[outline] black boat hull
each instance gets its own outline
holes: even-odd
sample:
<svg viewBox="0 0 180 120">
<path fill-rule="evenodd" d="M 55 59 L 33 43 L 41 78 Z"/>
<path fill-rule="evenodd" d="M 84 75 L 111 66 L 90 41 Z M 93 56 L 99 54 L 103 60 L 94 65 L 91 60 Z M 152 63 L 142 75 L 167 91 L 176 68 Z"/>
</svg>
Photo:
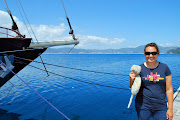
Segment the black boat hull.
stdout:
<svg viewBox="0 0 180 120">
<path fill-rule="evenodd" d="M 0 57 L 1 61 L 3 61 L 3 57 L 6 56 L 7 56 L 7 57 L 14 67 L 12 70 L 14 71 L 12 72 L 18 73 L 20 71 L 26 66 L 33 61 L 30 61 L 35 59 L 44 52 L 47 48 L 41 48 L 39 49 L 32 49 L 16 50 L 12 51 L 0 52 Z M 9 80 L 14 76 L 14 74 L 10 72 L 10 73 L 3 78 L 0 78 L 0 87 L 1 87 Z M 22 59 L 23 58 L 28 59 L 30 60 L 26 60 Z M 19 58 L 17 58 L 18 56 Z M 20 57 L 21 59 L 19 59 Z"/>
<path fill-rule="evenodd" d="M 32 38 L 0 38 L 0 52 L 7 51 L 20 50 L 27 49 L 29 46 L 31 42 Z"/>
</svg>

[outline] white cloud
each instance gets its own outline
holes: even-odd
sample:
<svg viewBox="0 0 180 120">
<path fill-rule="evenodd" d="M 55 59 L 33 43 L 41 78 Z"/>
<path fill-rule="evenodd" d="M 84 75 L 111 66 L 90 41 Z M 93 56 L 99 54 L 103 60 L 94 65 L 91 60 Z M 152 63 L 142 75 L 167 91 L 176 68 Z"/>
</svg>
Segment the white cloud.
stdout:
<svg viewBox="0 0 180 120">
<path fill-rule="evenodd" d="M 69 27 L 66 27 L 63 23 L 57 26 L 49 25 L 50 26 L 46 25 L 37 25 L 39 26 L 32 25 L 32 27 L 35 33 L 37 38 L 39 39 L 37 40 L 44 41 L 50 41 L 63 40 L 65 36 L 64 35 L 68 28 Z"/>
<path fill-rule="evenodd" d="M 103 37 L 92 36 L 88 35 L 89 36 L 83 35 L 77 35 L 79 38 L 80 43 L 77 47 L 81 48 L 94 49 L 108 49 L 112 48 L 117 49 L 115 48 L 120 48 L 120 44 L 125 41 L 125 38 L 113 38 L 111 39 Z"/>
<path fill-rule="evenodd" d="M 180 42 L 180 38 L 179 38 L 175 41 Z"/>
<path fill-rule="evenodd" d="M 10 17 L 7 12 L 1 11 L 0 9 L 0 26 L 4 27 L 8 27 L 11 26 L 12 22 L 10 19 Z"/>
<path fill-rule="evenodd" d="M 55 26 L 56 25 L 31 25 L 32 28 L 36 36 L 39 41 L 48 41 L 65 40 L 72 40 L 72 38 L 68 33 L 70 28 L 63 23 L 60 24 Z M 77 47 L 81 48 L 90 49 L 99 49 L 120 48 L 121 44 L 125 41 L 125 38 L 109 38 L 96 36 L 88 35 L 79 35 L 81 34 L 77 35 L 76 36 L 80 42 L 80 43 Z M 11 28 L 12 24 L 12 22 L 7 12 L 1 11 L 0 12 L 0 26 Z M 21 33 L 21 34 L 25 35 L 24 34 L 28 37 L 30 37 L 25 25 L 20 21 L 17 17 L 13 16 L 18 26 Z M 35 39 L 32 34 L 30 35 Z M 30 28 L 29 26 L 28 28 Z M 31 31 L 30 33 L 32 33 Z"/>
<path fill-rule="evenodd" d="M 70 39 L 68 34 L 68 27 L 63 24 L 65 23 L 62 23 L 56 26 L 50 25 L 31 25 L 32 28 L 36 36 L 39 41 L 48 41 L 63 40 L 65 38 L 69 40 Z M 12 22 L 9 15 L 7 14 L 9 13 L 0 10 L 0 26 L 10 28 L 12 27 Z M 30 36 L 26 27 L 25 24 L 22 23 L 17 17 L 13 16 L 13 17 L 17 24 L 20 32 L 22 33 L 20 34 L 26 35 L 28 37 L 30 37 Z M 31 30 L 29 25 L 28 27 L 29 31 L 31 35 L 31 37 L 33 37 L 34 40 L 35 38 L 35 36 L 34 38 Z"/>
<path fill-rule="evenodd" d="M 164 44 L 160 44 L 160 46 L 165 47 L 172 47 L 174 45 L 170 43 L 166 43 Z"/>
</svg>

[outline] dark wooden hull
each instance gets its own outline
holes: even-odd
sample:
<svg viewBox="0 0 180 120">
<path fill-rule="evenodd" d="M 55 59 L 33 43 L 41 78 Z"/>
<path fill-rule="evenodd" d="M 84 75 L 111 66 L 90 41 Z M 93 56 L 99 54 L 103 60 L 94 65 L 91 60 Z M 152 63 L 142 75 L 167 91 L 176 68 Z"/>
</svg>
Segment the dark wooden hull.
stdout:
<svg viewBox="0 0 180 120">
<path fill-rule="evenodd" d="M 17 57 L 24 58 L 32 60 L 36 59 L 36 58 L 44 52 L 47 48 L 43 48 L 41 49 L 29 49 L 14 51 L 4 52 L 0 52 L 0 57 L 1 57 L 0 59 L 2 60 L 1 58 L 6 55 L 11 62 L 13 66 L 15 66 L 13 70 L 13 72 L 18 73 L 20 71 L 26 66 L 33 61 L 29 61 L 21 59 L 15 58 Z M 5 78 L 0 78 L 0 87 L 1 87 L 9 80 L 14 76 L 14 74 L 10 72 Z"/>
<path fill-rule="evenodd" d="M 16 58 L 16 57 L 28 59 L 33 60 L 35 59 L 44 52 L 47 48 L 42 48 L 30 49 L 28 48 L 30 44 L 32 39 L 30 38 L 0 38 L 0 60 L 4 62 L 5 62 L 5 57 L 3 56 L 7 56 L 8 59 L 14 67 L 13 70 L 13 72 L 17 73 L 23 69 L 26 66 L 30 63 L 33 61 L 29 61 L 21 59 Z M 1 87 L 9 80 L 14 76 L 14 74 L 10 72 L 10 73 L 4 75 L 4 77 L 0 77 L 0 87 Z M 0 70 L 3 71 L 3 70 L 0 66 Z"/>
<path fill-rule="evenodd" d="M 28 48 L 31 42 L 32 38 L 0 38 L 0 52 L 7 51 L 20 50 Z"/>
</svg>

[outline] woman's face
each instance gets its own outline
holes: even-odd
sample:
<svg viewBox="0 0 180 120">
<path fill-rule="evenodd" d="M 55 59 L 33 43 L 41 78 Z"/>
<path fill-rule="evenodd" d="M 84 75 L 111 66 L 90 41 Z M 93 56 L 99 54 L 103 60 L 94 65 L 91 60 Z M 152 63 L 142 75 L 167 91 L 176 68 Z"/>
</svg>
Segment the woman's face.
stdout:
<svg viewBox="0 0 180 120">
<path fill-rule="evenodd" d="M 154 47 L 149 46 L 147 47 L 146 47 L 144 55 L 145 55 L 147 62 L 151 63 L 156 62 L 156 60 L 159 55 L 158 52 L 156 55 L 157 49 Z"/>
</svg>

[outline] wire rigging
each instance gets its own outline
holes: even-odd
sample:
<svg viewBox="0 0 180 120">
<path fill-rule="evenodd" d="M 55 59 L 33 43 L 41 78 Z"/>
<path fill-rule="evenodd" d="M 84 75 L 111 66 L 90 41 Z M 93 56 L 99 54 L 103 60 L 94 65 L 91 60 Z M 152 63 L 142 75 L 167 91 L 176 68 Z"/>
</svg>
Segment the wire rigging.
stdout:
<svg viewBox="0 0 180 120">
<path fill-rule="evenodd" d="M 112 73 L 104 72 L 89 70 L 83 69 L 70 67 L 59 65 L 48 63 L 44 63 L 44 64 L 57 67 L 69 69 L 77 70 L 81 71 L 90 72 L 102 74 L 115 75 L 124 76 L 128 76 L 130 75 L 120 74 Z M 15 56 L 13 56 L 14 58 L 21 59 L 27 61 L 31 61 L 36 63 L 40 63 L 41 65 L 42 62 L 37 61 L 29 59 L 19 57 Z M 180 76 L 173 76 L 173 78 L 177 78 L 180 77 Z"/>
<path fill-rule="evenodd" d="M 32 28 L 27 16 L 21 3 L 20 0 L 18 0 L 19 3 L 23 12 L 26 19 L 28 23 L 33 34 L 37 42 L 38 42 L 38 40 Z"/>
<path fill-rule="evenodd" d="M 38 40 L 31 26 L 26 14 L 22 5 L 20 1 L 21 0 L 18 0 L 22 10 L 23 10 L 23 12 L 28 23 L 35 38 L 38 43 Z M 49 75 L 47 71 L 47 68 L 46 67 L 41 56 L 42 55 L 39 55 L 43 65 L 47 74 L 48 77 Z M 16 3 L 17 3 L 17 2 L 16 1 Z"/>
<path fill-rule="evenodd" d="M 106 87 L 111 88 L 122 89 L 127 90 L 131 90 L 128 88 L 123 88 L 112 86 L 104 85 L 96 83 L 85 81 L 70 77 L 69 77 L 55 73 L 51 71 L 48 71 L 48 73 L 59 76 L 65 78 L 80 82 L 94 85 Z M 38 67 L 36 67 L 32 65 L 27 65 L 36 69 L 38 69 L 42 71 L 47 71 Z M 21 64 L 28 64 L 26 63 L 25 63 L 19 60 L 15 59 L 13 59 Z M 12 58 L 11 57 L 11 59 L 12 59 Z"/>
<path fill-rule="evenodd" d="M 124 76 L 128 76 L 130 75 L 118 74 L 110 73 L 104 72 L 100 72 L 91 70 L 87 70 L 78 68 L 69 67 L 58 65 L 48 63 L 44 63 L 44 64 L 53 66 L 58 67 L 70 69 L 76 70 L 89 72 L 98 73 L 104 74 L 115 75 Z M 28 59 L 15 56 L 12 57 L 20 59 L 30 61 L 37 63 L 43 63 L 41 62 Z"/>
<path fill-rule="evenodd" d="M 99 84 L 97 83 L 89 82 L 81 80 L 75 78 L 69 77 L 55 73 L 51 71 L 47 71 L 48 73 L 52 74 L 65 78 L 80 82 L 81 82 L 89 84 L 101 86 L 111 88 L 122 89 L 126 90 L 130 90 L 130 88 L 123 88 L 111 86 Z M 128 76 L 130 75 L 116 74 L 110 73 L 100 72 L 88 70 L 80 69 L 76 68 L 68 67 L 57 65 L 52 64 L 48 63 L 44 63 L 44 64 L 53 66 L 58 67 L 60 67 L 70 69 L 78 70 L 82 71 L 91 72 L 103 74 L 116 75 L 124 76 Z M 17 58 L 23 60 L 26 60 L 38 63 L 42 63 L 41 62 L 35 61 L 28 59 L 18 57 L 14 56 L 14 58 L 16 58 L 15 60 L 18 61 Z M 42 71 L 46 71 L 44 70 L 42 69 L 31 65 L 27 65 L 36 69 L 38 69 Z M 25 63 L 21 61 L 20 60 L 21 63 L 22 64 L 27 64 Z M 177 77 L 179 77 L 178 75 Z"/>
<path fill-rule="evenodd" d="M 76 44 L 69 50 L 70 51 L 66 54 L 70 54 L 71 51 L 75 48 Z"/>
<path fill-rule="evenodd" d="M 24 18 L 22 14 L 18 4 L 16 0 L 16 4 L 19 10 L 21 16 L 25 25 L 30 37 L 32 38 L 32 37 L 29 30 L 27 26 Z"/>
<path fill-rule="evenodd" d="M 75 78 L 69 77 L 62 75 L 52 72 L 48 71 L 50 73 L 61 77 L 70 79 L 76 81 L 90 84 L 95 85 L 106 87 L 111 88 L 122 89 L 127 90 L 131 90 L 128 88 L 123 88 L 111 86 L 105 85 L 100 84 L 86 81 L 80 80 Z M 31 65 L 27 65 L 32 67 L 43 71 L 46 71 L 42 69 Z"/>
<path fill-rule="evenodd" d="M 6 0 L 4 0 L 4 2 L 7 8 L 8 14 L 9 14 L 12 21 L 13 22 L 12 29 L 18 32 L 19 33 L 20 33 L 17 25 L 16 22 L 15 22 L 10 10 L 8 7 Z"/>
<path fill-rule="evenodd" d="M 75 78 L 69 77 L 62 75 L 59 74 L 51 71 L 47 71 L 49 73 L 55 75 L 65 78 L 80 82 L 94 85 L 105 87 L 110 88 L 121 89 L 126 90 L 130 90 L 130 88 L 125 88 L 117 87 L 113 86 L 105 85 L 100 84 L 86 81 L 77 79 Z M 67 67 L 56 65 L 45 63 L 45 64 L 49 65 L 53 65 L 53 66 L 66 68 L 78 70 L 90 72 L 100 73 L 104 74 L 117 75 L 121 75 L 122 77 L 122 74 L 118 74 L 108 73 L 93 71 L 80 69 L 75 68 Z M 31 61 L 38 63 L 42 63 L 41 62 L 35 61 L 28 59 L 26 59 L 14 56 L 14 58 L 17 58 L 15 59 L 14 60 L 20 64 L 28 64 L 24 62 L 19 60 L 18 59 L 26 60 Z M 27 65 L 29 66 L 42 71 L 46 71 L 47 70 L 42 69 L 38 67 L 36 67 L 32 65 Z M 9 56 L 10 60 L 11 59 L 13 58 Z M 174 90 L 174 92 L 176 91 L 178 90 Z M 124 75 L 127 76 L 129 75 Z M 178 75 L 177 77 L 179 77 Z"/>
<path fill-rule="evenodd" d="M 89 82 L 81 80 L 75 78 L 69 77 L 62 75 L 49 71 L 48 71 L 49 73 L 65 78 L 70 79 L 76 81 L 85 83 L 99 86 L 110 88 L 120 89 L 127 90 L 131 90 L 131 88 L 124 88 L 112 86 L 105 85 L 91 82 Z M 31 65 L 28 65 L 28 66 L 38 69 L 42 71 L 46 71 L 42 69 Z M 176 92 L 178 90 L 173 90 L 173 92 Z"/>
<path fill-rule="evenodd" d="M 66 18 L 68 22 L 70 29 L 69 35 L 70 34 L 71 34 L 73 39 L 76 40 L 77 40 L 77 39 L 74 34 L 74 32 L 71 26 L 69 18 L 68 18 L 66 10 L 64 5 L 63 0 L 61 0 L 61 2 L 63 6 L 66 16 Z"/>
</svg>

